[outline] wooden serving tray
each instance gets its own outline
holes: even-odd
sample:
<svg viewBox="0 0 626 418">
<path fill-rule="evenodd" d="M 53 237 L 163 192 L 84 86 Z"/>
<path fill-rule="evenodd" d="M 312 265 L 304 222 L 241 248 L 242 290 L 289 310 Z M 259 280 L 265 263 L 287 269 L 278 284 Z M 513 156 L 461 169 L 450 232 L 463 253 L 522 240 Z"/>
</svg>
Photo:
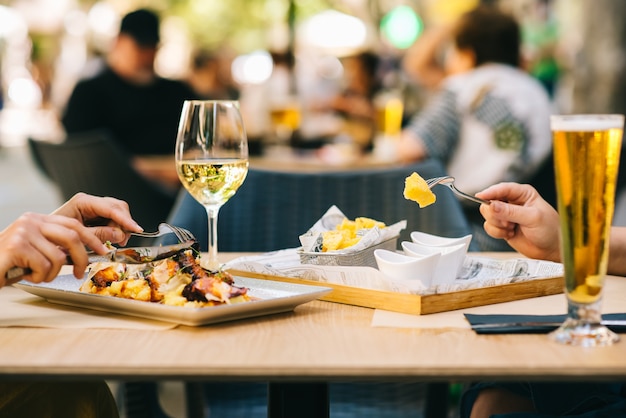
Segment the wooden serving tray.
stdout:
<svg viewBox="0 0 626 418">
<path fill-rule="evenodd" d="M 466 290 L 454 292 L 428 295 L 418 295 L 376 290 L 287 277 L 263 274 L 240 270 L 230 269 L 229 271 L 232 275 L 292 283 L 329 287 L 334 290 L 319 299 L 321 300 L 371 308 L 375 308 L 404 313 L 423 315 L 511 301 L 563 293 L 564 283 L 563 277 L 555 277 Z"/>
</svg>

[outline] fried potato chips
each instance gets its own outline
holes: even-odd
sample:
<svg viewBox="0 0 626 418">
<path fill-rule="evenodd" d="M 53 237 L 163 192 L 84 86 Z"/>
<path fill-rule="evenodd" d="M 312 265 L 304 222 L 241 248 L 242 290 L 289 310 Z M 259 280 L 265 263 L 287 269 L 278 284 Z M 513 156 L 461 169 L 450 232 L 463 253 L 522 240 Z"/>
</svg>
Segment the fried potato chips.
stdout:
<svg viewBox="0 0 626 418">
<path fill-rule="evenodd" d="M 323 232 L 323 237 L 322 252 L 345 249 L 358 243 L 361 238 L 360 231 L 370 229 L 375 227 L 384 228 L 386 225 L 382 222 L 366 217 L 358 217 L 354 220 L 350 220 L 346 218 L 333 230 Z"/>
</svg>

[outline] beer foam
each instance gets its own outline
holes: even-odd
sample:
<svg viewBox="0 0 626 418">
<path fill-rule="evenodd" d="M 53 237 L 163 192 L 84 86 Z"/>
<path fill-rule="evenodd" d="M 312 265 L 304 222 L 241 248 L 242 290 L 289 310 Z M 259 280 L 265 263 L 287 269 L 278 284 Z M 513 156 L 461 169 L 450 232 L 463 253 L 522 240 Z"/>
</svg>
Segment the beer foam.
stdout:
<svg viewBox="0 0 626 418">
<path fill-rule="evenodd" d="M 612 115 L 608 117 L 600 116 L 594 118 L 593 115 L 585 116 L 555 116 L 551 117 L 551 130 L 556 131 L 582 132 L 599 131 L 605 131 L 611 129 L 622 129 L 624 125 L 624 119 L 622 115 Z"/>
</svg>

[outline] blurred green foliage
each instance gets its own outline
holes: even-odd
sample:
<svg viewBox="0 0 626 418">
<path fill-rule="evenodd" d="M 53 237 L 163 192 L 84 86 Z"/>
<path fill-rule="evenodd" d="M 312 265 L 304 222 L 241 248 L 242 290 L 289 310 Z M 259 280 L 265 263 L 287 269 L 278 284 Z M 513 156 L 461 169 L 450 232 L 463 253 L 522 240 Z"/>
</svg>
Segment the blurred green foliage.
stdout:
<svg viewBox="0 0 626 418">
<path fill-rule="evenodd" d="M 296 24 L 300 21 L 314 14 L 327 9 L 341 7 L 340 0 L 181 0 L 137 0 L 123 2 L 124 7 L 128 10 L 141 7 L 148 7 L 157 11 L 163 16 L 175 16 L 181 18 L 186 22 L 191 40 L 197 45 L 212 49 L 227 45 L 237 51 L 246 52 L 259 48 L 267 48 L 269 33 L 273 28 L 282 26 L 286 31 L 288 27 L 290 5 L 295 8 L 295 19 L 291 23 Z M 94 4 L 95 0 L 80 0 L 85 7 Z M 118 2 L 111 0 L 113 4 Z"/>
</svg>

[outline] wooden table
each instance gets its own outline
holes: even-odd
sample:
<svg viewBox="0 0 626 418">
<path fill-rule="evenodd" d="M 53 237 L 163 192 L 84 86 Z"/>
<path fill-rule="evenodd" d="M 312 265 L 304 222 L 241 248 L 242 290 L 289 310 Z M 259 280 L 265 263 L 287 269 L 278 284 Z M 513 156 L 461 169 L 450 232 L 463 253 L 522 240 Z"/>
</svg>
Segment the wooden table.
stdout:
<svg viewBox="0 0 626 418">
<path fill-rule="evenodd" d="M 414 380 L 435 381 L 489 379 L 565 380 L 580 377 L 585 379 L 608 380 L 626 378 L 626 342 L 595 350 L 561 346 L 547 340 L 546 335 L 478 335 L 468 330 L 418 330 L 370 327 L 372 309 L 316 301 L 299 307 L 293 312 L 202 327 L 181 326 L 167 331 L 150 331 L 99 329 L 75 329 L 3 328 L 0 349 L 0 378 L 31 377 L 99 377 L 115 379 L 165 378 L 294 381 L 391 380 Z"/>
<path fill-rule="evenodd" d="M 626 341 L 605 348 L 587 349 L 562 346 L 548 340 L 545 335 L 478 335 L 467 329 L 413 329 L 375 328 L 371 326 L 372 309 L 315 301 L 298 307 L 292 312 L 202 327 L 180 326 L 168 331 L 149 331 L 101 329 L 4 328 L 0 348 L 0 379 L 32 378 L 45 379 L 79 379 L 100 378 L 116 380 L 212 380 L 320 383 L 335 381 L 418 381 L 432 382 L 484 380 L 575 380 L 622 381 L 626 379 Z M 608 277 L 612 290 L 604 297 L 626 299 L 626 286 L 620 284 L 625 278 Z"/>
</svg>

